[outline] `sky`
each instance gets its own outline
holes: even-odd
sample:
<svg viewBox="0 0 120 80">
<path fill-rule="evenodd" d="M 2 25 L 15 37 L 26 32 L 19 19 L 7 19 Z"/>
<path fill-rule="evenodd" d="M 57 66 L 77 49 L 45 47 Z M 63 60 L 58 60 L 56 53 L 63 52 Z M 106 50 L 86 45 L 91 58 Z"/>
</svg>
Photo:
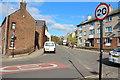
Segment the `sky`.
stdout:
<svg viewBox="0 0 120 80">
<path fill-rule="evenodd" d="M 53 35 L 60 37 L 60 36 L 64 36 L 68 33 L 70 33 L 74 31 L 77 27 L 75 26 L 77 25 L 85 20 L 86 20 L 88 15 L 92 15 L 93 18 L 94 16 L 94 12 L 96 8 L 100 3 L 101 2 L 27 2 L 27 11 L 32 15 L 35 20 L 45 20 L 50 34 Z M 1 2 L 0 5 L 0 26 L 1 24 L 2 23 L 4 19 L 7 14 L 10 14 L 19 9 L 19 4 L 20 6 L 19 2 L 11 2 L 5 3 L 7 2 Z M 104 2 L 113 6 L 113 9 L 118 8 L 118 2 Z"/>
</svg>

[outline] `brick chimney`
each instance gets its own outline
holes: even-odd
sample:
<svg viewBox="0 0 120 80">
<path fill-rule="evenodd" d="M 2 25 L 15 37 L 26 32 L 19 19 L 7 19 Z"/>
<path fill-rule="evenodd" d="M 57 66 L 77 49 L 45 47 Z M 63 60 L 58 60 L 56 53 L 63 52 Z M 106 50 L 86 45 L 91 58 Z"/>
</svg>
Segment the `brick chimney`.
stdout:
<svg viewBox="0 0 120 80">
<path fill-rule="evenodd" d="M 22 10 L 26 10 L 26 2 L 23 0 L 22 1 L 21 3 L 20 1 L 20 9 Z"/>
</svg>

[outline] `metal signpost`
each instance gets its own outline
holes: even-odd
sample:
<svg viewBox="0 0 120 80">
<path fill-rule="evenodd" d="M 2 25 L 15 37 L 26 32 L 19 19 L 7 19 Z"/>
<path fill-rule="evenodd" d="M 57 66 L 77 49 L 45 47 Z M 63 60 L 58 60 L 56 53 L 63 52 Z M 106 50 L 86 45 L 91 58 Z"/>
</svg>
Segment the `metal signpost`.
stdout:
<svg viewBox="0 0 120 80">
<path fill-rule="evenodd" d="M 103 79 L 102 78 L 102 62 L 103 48 L 103 20 L 108 16 L 109 12 L 109 5 L 105 3 L 102 3 L 98 5 L 95 11 L 95 15 L 96 19 L 100 21 L 100 58 L 99 71 L 99 80 Z"/>
</svg>

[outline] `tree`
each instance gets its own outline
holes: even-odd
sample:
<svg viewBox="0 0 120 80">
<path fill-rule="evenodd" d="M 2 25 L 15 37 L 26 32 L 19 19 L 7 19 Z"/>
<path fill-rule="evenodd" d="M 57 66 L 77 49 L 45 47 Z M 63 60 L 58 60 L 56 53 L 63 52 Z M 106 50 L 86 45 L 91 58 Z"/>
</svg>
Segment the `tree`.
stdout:
<svg viewBox="0 0 120 80">
<path fill-rule="evenodd" d="M 72 36 L 70 34 L 67 39 L 67 42 L 70 43 L 70 42 L 76 45 L 77 43 L 77 41 L 76 36 L 72 38 Z"/>
</svg>

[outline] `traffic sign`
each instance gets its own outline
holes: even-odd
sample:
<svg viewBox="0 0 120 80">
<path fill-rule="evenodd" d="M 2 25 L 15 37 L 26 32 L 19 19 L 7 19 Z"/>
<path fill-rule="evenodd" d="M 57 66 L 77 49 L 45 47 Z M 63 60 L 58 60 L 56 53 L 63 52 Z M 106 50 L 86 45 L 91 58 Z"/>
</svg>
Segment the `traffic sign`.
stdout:
<svg viewBox="0 0 120 80">
<path fill-rule="evenodd" d="M 103 20 L 108 16 L 109 12 L 109 5 L 105 3 L 102 3 L 98 5 L 95 11 L 95 15 L 96 19 L 100 21 Z"/>
</svg>

